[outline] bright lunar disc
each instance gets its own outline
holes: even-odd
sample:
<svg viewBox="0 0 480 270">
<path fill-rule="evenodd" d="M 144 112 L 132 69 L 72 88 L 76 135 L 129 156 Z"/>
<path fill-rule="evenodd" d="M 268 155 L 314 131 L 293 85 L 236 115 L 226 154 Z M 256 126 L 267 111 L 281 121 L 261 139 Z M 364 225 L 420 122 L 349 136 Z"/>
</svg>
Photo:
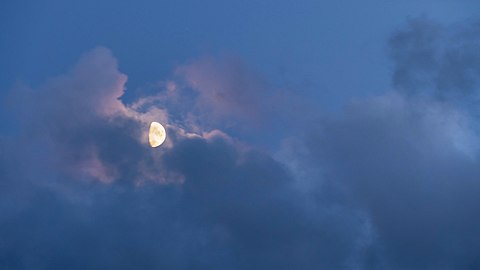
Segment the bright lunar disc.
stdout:
<svg viewBox="0 0 480 270">
<path fill-rule="evenodd" d="M 149 142 L 151 147 L 157 147 L 159 146 L 165 141 L 166 137 L 166 133 L 165 129 L 160 123 L 156 122 L 152 122 L 150 125 L 149 132 Z"/>
</svg>

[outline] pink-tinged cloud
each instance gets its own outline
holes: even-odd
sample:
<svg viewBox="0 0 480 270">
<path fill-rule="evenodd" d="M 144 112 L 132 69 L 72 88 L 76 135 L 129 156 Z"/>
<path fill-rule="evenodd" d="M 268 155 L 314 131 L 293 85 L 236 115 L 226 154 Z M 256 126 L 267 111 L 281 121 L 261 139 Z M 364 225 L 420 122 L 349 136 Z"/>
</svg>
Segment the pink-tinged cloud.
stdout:
<svg viewBox="0 0 480 270">
<path fill-rule="evenodd" d="M 197 125 L 194 133 L 188 120 L 189 114 L 184 112 L 177 115 L 175 120 L 171 125 L 167 108 L 175 109 L 174 104 L 181 102 L 180 90 L 177 82 L 169 81 L 161 85 L 165 90 L 151 96 L 142 97 L 128 105 L 124 104 L 120 99 L 124 92 L 127 76 L 119 71 L 117 61 L 108 49 L 99 47 L 83 55 L 71 71 L 49 80 L 38 89 L 25 90 L 17 101 L 18 107 L 25 117 L 21 122 L 33 133 L 39 134 L 34 138 L 39 145 L 48 142 L 51 153 L 52 164 L 60 168 L 58 172 L 65 173 L 76 179 L 90 179 L 109 184 L 120 180 L 138 184 L 153 182 L 161 184 L 183 183 L 185 179 L 182 173 L 169 170 L 162 161 L 165 153 L 172 151 L 176 143 L 186 140 L 199 140 L 213 143 L 218 139 L 226 142 L 236 148 L 241 147 L 226 134 L 219 130 L 209 130 Z M 148 127 L 151 121 L 159 121 L 167 127 L 167 140 L 161 149 L 152 150 L 147 143 Z"/>
<path fill-rule="evenodd" d="M 98 180 L 103 183 L 112 183 L 118 176 L 118 172 L 112 166 L 108 167 L 103 163 L 95 149 L 92 149 L 88 152 L 86 157 L 73 164 L 72 165 L 71 169 L 77 172 L 83 173 L 87 176 Z"/>
<path fill-rule="evenodd" d="M 162 161 L 164 153 L 175 150 L 175 144 L 187 140 L 202 140 L 208 143 L 215 143 L 219 140 L 225 142 L 241 153 L 252 150 L 251 147 L 232 138 L 221 128 L 233 121 L 242 121 L 257 124 L 266 119 L 272 119 L 271 112 L 279 108 L 274 105 L 278 99 L 266 99 L 267 94 L 272 93 L 272 89 L 267 89 L 261 79 L 237 59 L 225 59 L 203 58 L 177 69 L 176 77 L 156 85 L 159 91 L 151 96 L 144 96 L 127 105 L 120 100 L 126 88 L 127 76 L 118 70 L 117 60 L 107 48 L 99 47 L 83 55 L 78 62 L 69 72 L 51 79 L 38 89 L 26 91 L 19 107 L 26 116 L 23 122 L 32 128 L 32 132 L 40 132 L 39 140 L 48 140 L 52 146 L 54 162 L 76 178 L 89 178 L 105 183 L 112 183 L 120 179 L 136 183 L 154 182 L 162 184 L 183 183 L 186 179 L 181 173 L 170 171 Z M 151 121 L 159 121 L 167 127 L 167 140 L 160 150 L 154 151 L 148 147 L 148 127 Z M 269 104 L 261 107 L 260 104 Z"/>
<path fill-rule="evenodd" d="M 123 95 L 127 76 L 119 71 L 117 62 L 110 51 L 103 47 L 98 47 L 93 50 L 84 54 L 70 72 L 66 74 L 58 76 L 48 81 L 38 92 L 37 100 L 33 100 L 33 106 L 46 107 L 41 109 L 48 114 L 57 115 L 61 112 L 70 116 L 76 120 L 86 120 L 91 117 L 109 117 L 119 113 L 125 109 L 119 98 Z"/>
<path fill-rule="evenodd" d="M 110 183 L 125 176 L 125 166 L 131 166 L 127 169 L 134 171 L 132 175 L 133 181 L 143 178 L 143 174 L 152 175 L 140 167 L 142 141 L 146 140 L 143 127 L 153 120 L 166 122 L 166 112 L 158 108 L 151 108 L 141 113 L 134 110 L 124 105 L 120 99 L 124 92 L 127 76 L 119 71 L 117 61 L 110 51 L 102 46 L 82 55 L 78 62 L 70 71 L 49 80 L 38 89 L 25 89 L 12 93 L 17 96 L 14 99 L 21 122 L 29 133 L 35 133 L 34 137 L 28 138 L 36 144 L 50 145 L 49 149 L 52 162 L 60 167 L 61 172 L 73 175 L 77 178 L 90 178 L 106 183 Z M 145 159 L 154 159 L 150 155 L 145 155 Z M 137 152 L 132 155 L 129 151 Z"/>
<path fill-rule="evenodd" d="M 252 137 L 259 141 L 266 140 L 274 145 L 284 138 L 305 128 L 319 110 L 314 107 L 312 103 L 301 98 L 295 93 L 295 89 L 273 85 L 239 59 L 234 57 L 218 56 L 211 56 L 197 59 L 187 64 L 177 67 L 176 72 L 177 77 L 176 92 L 182 93 L 179 104 L 186 104 L 183 122 L 197 132 L 202 133 L 213 129 L 226 128 L 233 130 L 240 136 Z"/>
<path fill-rule="evenodd" d="M 261 96 L 265 94 L 266 86 L 265 82 L 256 74 L 245 66 L 243 62 L 235 58 L 222 58 L 218 59 L 211 57 L 204 57 L 191 63 L 178 68 L 177 72 L 198 95 L 196 103 L 200 110 L 206 112 L 207 117 L 213 117 L 219 120 L 224 120 L 233 117 L 242 120 L 248 120 L 252 121 L 261 116 L 262 110 L 260 103 Z"/>
</svg>

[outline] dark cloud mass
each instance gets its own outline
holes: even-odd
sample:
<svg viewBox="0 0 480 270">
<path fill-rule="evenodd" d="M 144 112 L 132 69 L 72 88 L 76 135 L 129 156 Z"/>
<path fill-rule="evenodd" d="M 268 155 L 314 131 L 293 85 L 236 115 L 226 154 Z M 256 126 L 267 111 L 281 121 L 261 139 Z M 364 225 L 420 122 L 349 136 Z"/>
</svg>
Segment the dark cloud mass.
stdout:
<svg viewBox="0 0 480 270">
<path fill-rule="evenodd" d="M 475 259 L 478 255 L 479 232 L 480 219 L 474 214 L 480 211 L 477 194 L 480 190 L 478 162 L 471 151 L 475 151 L 478 143 L 465 125 L 464 120 L 456 111 L 435 102 L 419 102 L 395 95 L 373 100 L 359 102 L 351 105 L 343 116 L 327 120 L 310 134 L 309 143 L 313 158 L 324 167 L 329 179 L 346 188 L 348 196 L 353 196 L 360 206 L 367 211 L 378 234 L 378 239 L 392 268 L 397 269 L 473 269 L 479 266 Z"/>
<path fill-rule="evenodd" d="M 143 108 L 142 112 L 133 109 L 125 105 L 118 98 L 123 94 L 126 76 L 118 71 L 116 61 L 106 48 L 97 48 L 83 56 L 70 72 L 50 80 L 38 89 L 18 89 L 11 98 L 16 104 L 14 111 L 24 130 L 14 144 L 2 142 L 2 147 L 17 149 L 11 158 L 2 156 L 2 194 L 0 264 L 4 269 L 103 269 L 107 268 L 128 269 L 136 268 L 157 269 L 260 269 L 265 268 L 288 269 L 294 268 L 313 269 L 318 266 L 345 268 L 359 259 L 353 254 L 364 247 L 358 241 L 366 236 L 359 225 L 367 221 L 354 210 L 344 209 L 350 215 L 340 215 L 330 210 L 330 204 L 308 209 L 302 195 L 292 188 L 293 177 L 285 167 L 266 153 L 244 146 L 220 131 L 213 131 L 194 134 L 173 126 L 168 126 L 170 142 L 161 148 L 153 150 L 147 147 L 143 132 L 150 117 L 158 117 L 164 121 L 168 119 L 167 112 L 160 108 Z M 180 115 L 176 121 L 188 126 L 188 120 L 183 121 Z"/>
<path fill-rule="evenodd" d="M 257 149 L 227 131 L 233 121 L 253 120 L 287 122 L 302 117 L 303 110 L 289 111 L 272 87 L 240 61 L 203 58 L 178 67 L 171 78 L 156 85 L 156 92 L 126 104 L 120 100 L 126 88 L 127 76 L 119 71 L 116 59 L 108 49 L 99 47 L 85 54 L 71 70 L 32 89 L 25 86 L 14 88 L 9 97 L 8 117 L 19 123 L 15 130 L 0 136 L 0 269 L 436 269 L 480 269 L 480 198 L 477 119 L 474 107 L 480 74 L 478 25 L 445 27 L 425 19 L 416 19 L 393 35 L 389 44 L 394 66 L 393 79 L 394 91 L 378 96 L 351 101 L 341 113 L 327 114 L 314 111 L 310 115 L 322 115 L 314 124 L 293 124 L 300 132 L 283 134 L 293 137 L 285 141 L 279 155 Z M 166 124 L 169 137 L 162 147 L 152 150 L 146 143 L 146 129 L 152 119 Z M 263 108 L 265 101 L 273 106 Z"/>
</svg>

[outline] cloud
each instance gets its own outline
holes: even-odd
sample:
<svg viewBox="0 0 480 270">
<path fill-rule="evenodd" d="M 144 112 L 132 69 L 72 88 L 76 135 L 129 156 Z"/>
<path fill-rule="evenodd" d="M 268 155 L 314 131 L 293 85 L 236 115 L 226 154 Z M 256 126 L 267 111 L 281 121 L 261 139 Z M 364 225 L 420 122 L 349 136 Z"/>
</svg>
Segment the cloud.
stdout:
<svg viewBox="0 0 480 270">
<path fill-rule="evenodd" d="M 189 126 L 197 130 L 204 128 L 214 128 L 220 126 L 241 137 L 248 137 L 251 142 L 259 140 L 261 145 L 280 141 L 286 134 L 295 133 L 296 129 L 303 127 L 317 110 L 312 104 L 295 93 L 297 89 L 293 89 L 273 84 L 250 67 L 238 57 L 230 55 L 218 55 L 201 57 L 176 67 L 175 72 L 175 90 L 176 110 L 183 110 L 183 118 L 187 120 Z"/>
<path fill-rule="evenodd" d="M 393 81 L 396 91 L 375 97 L 353 100 L 341 114 L 323 117 L 307 135 L 306 149 L 310 152 L 309 161 L 317 165 L 327 187 L 343 191 L 343 195 L 352 199 L 351 203 L 367 212 L 376 238 L 378 261 L 384 265 L 380 268 L 403 269 L 457 269 L 478 268 L 477 254 L 480 219 L 476 218 L 480 203 L 477 195 L 480 190 L 478 149 L 479 151 L 478 118 L 471 106 L 476 97 L 479 62 L 474 55 L 478 37 L 468 26 L 458 27 L 448 30 L 425 19 L 409 21 L 405 29 L 397 32 L 390 41 L 395 67 Z"/>
<path fill-rule="evenodd" d="M 267 84 L 259 75 L 248 68 L 240 59 L 233 57 L 218 58 L 210 57 L 203 57 L 192 62 L 178 67 L 176 73 L 186 81 L 187 85 L 191 87 L 197 95 L 197 100 L 196 105 L 200 111 L 209 113 L 210 116 L 224 121 L 233 118 L 231 117 L 252 121 L 262 115 L 263 109 L 260 100 L 267 90 Z"/>
<path fill-rule="evenodd" d="M 116 60 L 107 48 L 97 48 L 85 54 L 71 70 L 34 88 L 16 88 L 11 97 L 11 111 L 18 123 L 17 129 L 0 137 L 0 266 L 6 269 L 102 269 L 106 268 L 233 269 L 459 269 L 478 268 L 479 203 L 478 120 L 474 107 L 477 85 L 476 41 L 479 34 L 468 26 L 445 27 L 424 19 L 412 20 L 394 34 L 389 43 L 394 62 L 393 91 L 374 97 L 353 100 L 339 113 L 326 114 L 299 99 L 292 104 L 294 93 L 277 89 L 238 59 L 207 57 L 197 59 L 177 67 L 172 77 L 153 85 L 148 91 L 153 93 L 125 103 L 121 98 L 126 88 L 127 76 L 120 72 Z M 275 155 L 257 148 L 250 142 L 279 140 L 267 132 L 256 132 L 253 140 L 240 128 L 258 120 L 283 128 L 273 131 L 285 141 Z M 148 148 L 145 132 L 151 120 L 158 120 L 167 126 L 168 140 L 160 149 Z"/>
<path fill-rule="evenodd" d="M 480 221 L 474 214 L 479 210 L 479 203 L 477 194 L 480 190 L 477 150 L 478 146 L 478 138 L 471 130 L 462 114 L 443 104 L 435 102 L 421 102 L 393 94 L 377 99 L 356 102 L 349 107 L 344 114 L 332 119 L 327 119 L 317 126 L 318 130 L 311 132 L 309 143 L 312 157 L 323 170 L 328 180 L 348 190 L 347 195 L 355 198 L 359 205 L 368 212 L 375 230 L 379 236 L 379 242 L 385 249 L 385 257 L 393 269 L 433 269 L 438 268 L 455 269 L 472 267 L 478 263 L 473 259 L 476 255 Z M 474 159 L 469 151 L 474 151 Z"/>
<path fill-rule="evenodd" d="M 126 106 L 120 99 L 125 89 L 126 75 L 118 71 L 117 62 L 107 48 L 97 48 L 82 56 L 77 64 L 66 74 L 55 77 L 36 89 L 17 89 L 12 98 L 19 123 L 18 139 L 2 140 L 1 146 L 14 154 L 8 159 L 2 156 L 0 163 L 4 196 L 0 197 L 0 266 L 7 269 L 55 269 L 59 268 L 98 269 L 106 268 L 231 269 L 273 268 L 280 269 L 303 268 L 347 268 L 363 260 L 358 254 L 369 248 L 368 222 L 361 212 L 335 203 L 310 206 L 301 193 L 292 188 L 293 177 L 286 167 L 268 154 L 237 140 L 220 130 L 201 129 L 193 133 L 188 130 L 188 115 L 171 108 L 167 97 L 175 97 L 182 82 L 167 82 L 164 89 L 152 97 L 145 97 Z M 158 119 L 167 125 L 169 140 L 166 146 L 151 150 L 144 140 L 144 132 L 150 119 Z M 224 85 L 230 88 L 236 79 Z"/>
<path fill-rule="evenodd" d="M 82 175 L 86 178 L 90 178 L 104 182 L 111 182 L 115 180 L 142 181 L 152 176 L 152 181 L 169 181 L 166 177 L 153 173 L 147 164 L 153 162 L 157 158 L 146 148 L 147 130 L 150 121 L 156 120 L 168 124 L 166 109 L 155 107 L 140 112 L 124 105 L 120 99 L 124 92 L 127 76 L 118 71 L 117 62 L 108 49 L 102 47 L 98 47 L 82 56 L 70 72 L 51 79 L 38 89 L 20 89 L 13 98 L 19 121 L 25 130 L 21 135 L 25 141 L 30 141 L 30 145 L 37 144 L 48 145 L 50 153 L 45 153 L 47 159 L 51 159 L 59 171 L 67 172 L 74 176 Z"/>
<path fill-rule="evenodd" d="M 344 209 L 354 209 L 365 215 L 367 222 L 363 224 L 368 246 L 356 254 L 364 261 L 355 263 L 352 269 L 465 269 L 478 267 L 478 241 L 480 219 L 476 218 L 480 203 L 477 195 L 480 190 L 478 115 L 476 107 L 477 89 L 476 58 L 473 54 L 477 45 L 478 33 L 474 31 L 475 25 L 442 26 L 425 19 L 410 20 L 405 27 L 395 33 L 389 43 L 395 66 L 393 77 L 394 90 L 377 96 L 351 100 L 340 113 L 323 114 L 306 129 L 304 136 L 288 138 L 277 156 L 287 165 L 295 178 L 295 186 L 302 190 L 312 205 L 339 204 Z M 458 74 L 454 76 L 444 69 L 451 64 Z"/>
<path fill-rule="evenodd" d="M 405 28 L 394 33 L 389 41 L 391 55 L 394 62 L 393 84 L 397 90 L 411 94 L 423 94 L 427 93 L 442 99 L 465 99 L 477 103 L 480 78 L 480 59 L 478 55 L 480 35 L 478 29 L 479 23 L 463 24 L 457 24 L 450 26 L 444 26 L 425 18 L 411 19 Z"/>
</svg>

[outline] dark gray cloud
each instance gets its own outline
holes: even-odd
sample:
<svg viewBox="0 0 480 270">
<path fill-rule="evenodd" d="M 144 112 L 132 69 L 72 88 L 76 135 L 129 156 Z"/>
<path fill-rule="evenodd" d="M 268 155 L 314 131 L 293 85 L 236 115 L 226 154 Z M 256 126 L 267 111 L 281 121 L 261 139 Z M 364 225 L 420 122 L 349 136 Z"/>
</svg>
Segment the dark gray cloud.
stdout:
<svg viewBox="0 0 480 270">
<path fill-rule="evenodd" d="M 2 197 L 1 229 L 0 264 L 7 269 L 60 269 L 65 267 L 83 269 L 98 269 L 113 267 L 120 269 L 143 268 L 202 269 L 258 269 L 267 268 L 290 269 L 294 267 L 309 269 L 320 267 L 346 268 L 349 261 L 362 246 L 357 240 L 364 236 L 361 224 L 365 222 L 358 213 L 345 209 L 345 214 L 339 214 L 325 205 L 308 211 L 301 196 L 290 188 L 291 176 L 280 164 L 267 155 L 256 151 L 241 152 L 222 137 L 214 137 L 208 140 L 202 138 L 186 139 L 179 142 L 161 158 L 167 169 L 185 176 L 184 184 L 180 185 L 160 185 L 150 182 L 137 187 L 120 182 L 105 184 L 98 182 L 70 182 L 82 180 L 48 174 L 35 177 L 55 177 L 59 181 L 70 181 L 61 185 L 62 190 L 32 183 L 24 183 L 22 188 L 30 191 L 26 194 Z M 101 136 L 96 143 L 102 144 Z"/>
<path fill-rule="evenodd" d="M 309 144 L 314 159 L 324 170 L 327 179 L 346 190 L 346 196 L 352 196 L 356 204 L 368 212 L 378 237 L 378 244 L 383 247 L 384 257 L 392 269 L 466 269 L 478 267 L 478 240 L 480 220 L 476 215 L 480 209 L 480 201 L 477 195 L 480 191 L 478 153 L 478 139 L 471 131 L 463 115 L 444 104 L 432 101 L 425 102 L 406 98 L 394 94 L 372 100 L 360 101 L 351 105 L 343 115 L 323 121 L 310 135 Z"/>
</svg>

